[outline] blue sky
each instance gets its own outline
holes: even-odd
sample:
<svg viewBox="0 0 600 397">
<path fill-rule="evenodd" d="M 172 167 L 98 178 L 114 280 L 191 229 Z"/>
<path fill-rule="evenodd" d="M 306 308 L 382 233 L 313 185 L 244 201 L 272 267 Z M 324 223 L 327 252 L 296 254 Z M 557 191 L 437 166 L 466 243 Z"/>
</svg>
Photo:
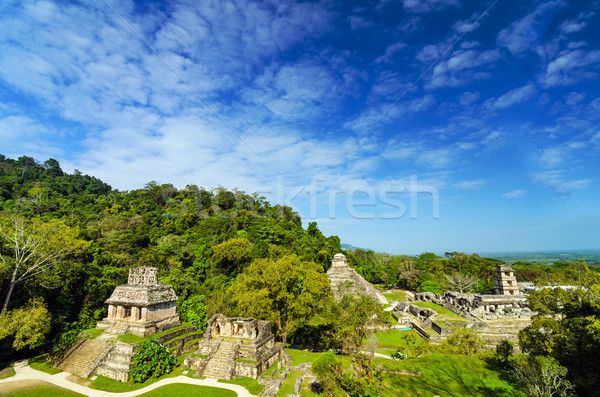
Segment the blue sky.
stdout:
<svg viewBox="0 0 600 397">
<path fill-rule="evenodd" d="M 337 234 L 346 243 L 392 253 L 463 251 L 468 252 L 600 248 L 599 170 L 600 151 L 600 1 L 530 1 L 388 0 L 365 2 L 319 2 L 179 1 L 159 2 L 92 0 L 83 2 L 3 0 L 0 5 L 0 153 L 13 158 L 26 154 L 42 161 L 55 157 L 66 171 L 81 170 L 123 190 L 137 189 L 152 180 L 182 188 L 189 184 L 212 188 L 219 186 L 260 193 L 275 202 L 291 205 L 308 221 L 316 220 L 326 235 Z"/>
</svg>

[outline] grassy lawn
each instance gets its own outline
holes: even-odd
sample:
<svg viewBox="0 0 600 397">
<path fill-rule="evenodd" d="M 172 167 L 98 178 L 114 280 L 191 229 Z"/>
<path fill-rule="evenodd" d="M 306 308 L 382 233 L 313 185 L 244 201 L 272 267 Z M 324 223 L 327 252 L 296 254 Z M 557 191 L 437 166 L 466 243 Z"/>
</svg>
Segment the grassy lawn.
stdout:
<svg viewBox="0 0 600 397">
<path fill-rule="evenodd" d="M 89 339 L 93 339 L 97 337 L 103 333 L 105 331 L 102 329 L 95 328 L 91 328 L 83 331 L 80 333 L 90 334 L 86 336 Z"/>
<path fill-rule="evenodd" d="M 383 292 L 383 295 L 387 298 L 390 303 L 394 301 L 399 301 L 399 302 L 407 298 L 405 297 L 407 296 L 405 292 Z"/>
<path fill-rule="evenodd" d="M 377 359 L 377 363 L 384 368 L 397 369 L 403 369 L 413 371 L 420 369 L 422 376 L 418 377 L 398 374 L 384 373 L 383 384 L 383 396 L 414 396 L 429 397 L 437 395 L 444 396 L 482 396 L 525 397 L 519 390 L 505 379 L 503 374 L 485 362 L 475 357 L 455 355 L 431 354 L 420 358 L 396 361 L 381 359 Z"/>
<path fill-rule="evenodd" d="M 0 395 L 14 397 L 37 397 L 41 396 L 64 397 L 84 397 L 84 395 L 59 387 L 46 382 L 36 381 L 34 385 L 28 385 L 24 382 L 20 385 L 11 386 L 11 389 L 3 391 Z"/>
<path fill-rule="evenodd" d="M 415 301 L 417 302 L 412 302 L 414 305 L 425 308 L 430 308 L 436 311 L 438 314 L 437 318 L 448 321 L 468 322 L 469 320 L 443 307 L 432 302 Z"/>
<path fill-rule="evenodd" d="M 392 348 L 401 347 L 406 345 L 406 339 L 411 337 L 418 336 L 415 330 L 404 331 L 392 330 L 386 331 L 378 331 L 374 333 L 379 342 L 378 347 L 381 348 Z"/>
<path fill-rule="evenodd" d="M 181 368 L 184 358 L 184 356 L 176 357 L 177 365 L 171 373 L 163 375 L 159 378 L 151 379 L 144 383 L 140 383 L 130 384 L 118 381 L 102 376 L 98 376 L 98 379 L 91 381 L 83 380 L 81 383 L 90 388 L 110 392 L 124 392 L 137 390 L 145 387 L 159 380 L 169 378 L 176 377 L 182 375 L 185 369 Z"/>
<path fill-rule="evenodd" d="M 233 384 L 239 385 L 247 389 L 251 394 L 258 395 L 262 392 L 265 386 L 258 384 L 258 381 L 252 378 L 245 377 L 241 378 L 236 378 L 229 380 L 220 380 L 217 382 Z"/>
<path fill-rule="evenodd" d="M 287 366 L 296 366 L 302 363 L 309 362 L 313 362 L 323 353 L 306 351 L 302 350 L 292 349 L 286 349 L 284 350 L 292 356 L 292 361 Z M 336 357 L 343 362 L 345 367 L 349 367 L 351 361 L 350 357 L 340 355 Z"/>
<path fill-rule="evenodd" d="M 10 365 L 0 370 L 0 379 L 3 379 L 11 377 L 15 375 L 14 367 L 12 362 Z"/>
<path fill-rule="evenodd" d="M 53 375 L 62 372 L 61 370 L 52 366 L 50 362 L 46 360 L 48 355 L 42 355 L 40 356 L 29 359 L 28 363 L 31 368 Z"/>
<path fill-rule="evenodd" d="M 182 325 L 177 327 L 171 328 L 167 330 L 153 334 L 147 337 L 141 337 L 136 335 L 130 334 L 120 335 L 117 339 L 122 342 L 132 344 L 140 344 L 152 338 L 157 338 L 171 333 L 178 330 L 194 326 L 190 323 L 182 323 Z M 178 336 L 177 338 L 173 338 L 173 340 L 180 338 Z M 171 340 L 164 342 L 167 343 L 171 341 Z"/>
<path fill-rule="evenodd" d="M 169 397 L 192 396 L 215 397 L 233 397 L 238 396 L 236 392 L 229 390 L 205 386 L 182 384 L 170 384 L 158 388 L 146 393 L 139 395 L 145 397 Z"/>
<path fill-rule="evenodd" d="M 295 371 L 293 370 L 288 372 L 287 377 L 283 380 L 281 388 L 278 392 L 276 396 L 285 396 L 289 394 L 294 394 L 295 383 L 298 377 L 302 375 L 302 371 Z"/>
</svg>

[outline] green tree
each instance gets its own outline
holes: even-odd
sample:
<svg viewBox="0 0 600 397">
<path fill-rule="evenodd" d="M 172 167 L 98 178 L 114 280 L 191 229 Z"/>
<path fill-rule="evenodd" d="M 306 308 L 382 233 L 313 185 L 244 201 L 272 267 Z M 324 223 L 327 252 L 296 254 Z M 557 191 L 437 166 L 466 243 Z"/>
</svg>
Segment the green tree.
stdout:
<svg viewBox="0 0 600 397">
<path fill-rule="evenodd" d="M 249 260 L 252 258 L 253 250 L 253 245 L 247 238 L 233 238 L 215 246 L 213 248 L 214 257 L 218 260 L 225 260 L 235 264 L 238 273 L 241 271 L 240 264 Z"/>
<path fill-rule="evenodd" d="M 512 342 L 505 339 L 503 339 L 496 347 L 496 357 L 497 355 L 499 361 L 505 366 L 508 362 L 509 358 L 513 353 L 514 347 Z"/>
<path fill-rule="evenodd" d="M 447 347 L 451 353 L 468 355 L 476 353 L 482 350 L 485 345 L 485 341 L 477 332 L 467 328 L 460 328 L 454 332 L 444 340 L 443 345 Z"/>
<path fill-rule="evenodd" d="M 5 313 L 0 319 L 0 339 L 13 336 L 13 348 L 17 351 L 26 347 L 33 348 L 40 345 L 45 339 L 45 335 L 50 331 L 51 316 L 47 309 L 46 305 L 42 298 L 37 298 L 30 300 L 26 306 Z"/>
<path fill-rule="evenodd" d="M 244 273 L 240 274 L 228 291 L 232 304 L 240 315 L 268 320 L 274 324 L 283 342 L 287 342 L 288 335 L 292 332 L 301 324 L 306 322 L 321 309 L 332 296 L 328 278 L 323 272 L 321 266 L 312 262 L 301 262 L 290 255 L 276 260 L 260 259 L 253 261 Z"/>
<path fill-rule="evenodd" d="M 3 242 L 9 254 L 0 253 L 0 268 L 10 274 L 10 280 L 8 290 L 5 297 L 0 317 L 6 312 L 11 296 L 16 285 L 31 279 L 47 276 L 54 267 L 62 263 L 66 256 L 74 251 L 88 247 L 89 243 L 78 238 L 78 231 L 66 225 L 63 221 L 55 220 L 44 222 L 37 218 L 29 220 L 19 217 L 12 217 L 0 219 L 0 238 Z"/>
<path fill-rule="evenodd" d="M 568 370 L 561 366 L 552 358 L 541 356 L 529 356 L 515 362 L 512 373 L 531 397 L 566 397 L 572 395 L 572 386 L 565 376 Z"/>
<path fill-rule="evenodd" d="M 205 331 L 207 324 L 207 318 L 206 307 L 204 303 L 204 295 L 198 295 L 190 298 L 182 302 L 180 306 L 180 316 L 182 321 L 186 321 L 191 323 L 201 332 Z"/>
<path fill-rule="evenodd" d="M 567 375 L 577 389 L 577 394 L 584 396 L 596 396 L 600 379 L 600 284 L 592 280 L 592 284 L 574 289 L 548 288 L 532 292 L 528 298 L 531 309 L 539 313 L 532 319 L 532 324 L 524 329 L 519 334 L 520 345 L 524 351 L 538 356 L 547 355 L 557 359 L 560 364 L 568 369 Z"/>
</svg>

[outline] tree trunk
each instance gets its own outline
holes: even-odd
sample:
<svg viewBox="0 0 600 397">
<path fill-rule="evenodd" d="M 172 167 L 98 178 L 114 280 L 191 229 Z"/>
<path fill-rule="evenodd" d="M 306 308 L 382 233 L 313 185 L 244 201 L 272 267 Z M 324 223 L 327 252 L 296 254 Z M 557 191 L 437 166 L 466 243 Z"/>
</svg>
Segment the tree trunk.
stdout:
<svg viewBox="0 0 600 397">
<path fill-rule="evenodd" d="M 4 302 L 2 310 L 0 313 L 0 317 L 2 317 L 5 313 L 7 309 L 10 298 L 12 294 L 12 292 L 16 283 L 14 280 L 14 275 L 12 279 L 6 296 Z"/>
</svg>

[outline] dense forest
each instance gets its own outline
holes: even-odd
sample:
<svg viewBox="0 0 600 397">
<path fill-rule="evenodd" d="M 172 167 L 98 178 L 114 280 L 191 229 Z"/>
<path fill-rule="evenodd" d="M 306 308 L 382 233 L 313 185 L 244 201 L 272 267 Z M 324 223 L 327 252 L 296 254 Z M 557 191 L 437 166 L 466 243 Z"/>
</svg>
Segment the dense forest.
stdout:
<svg viewBox="0 0 600 397">
<path fill-rule="evenodd" d="M 334 303 L 325 273 L 334 254 L 344 252 L 351 265 L 370 282 L 386 288 L 401 288 L 421 292 L 442 292 L 448 290 L 486 293 L 493 284 L 493 270 L 500 260 L 455 252 L 448 252 L 442 257 L 429 252 L 416 256 L 382 254 L 360 249 L 342 250 L 338 236 L 325 237 L 313 221 L 303 228 L 300 216 L 290 207 L 270 204 L 264 197 L 221 187 L 211 189 L 190 185 L 181 190 L 169 184 L 147 183 L 143 189 L 121 192 L 98 179 L 75 170 L 73 174 L 65 173 L 55 159 L 41 163 L 26 155 L 15 160 L 0 155 L 0 279 L 2 310 L 0 317 L 0 361 L 66 345 L 82 330 L 92 327 L 107 314 L 105 301 L 116 286 L 126 283 L 129 268 L 136 266 L 159 267 L 160 282 L 171 284 L 179 297 L 178 310 L 182 318 L 201 328 L 206 317 L 218 312 L 267 319 L 273 322 L 278 337 L 287 343 L 329 346 L 353 339 L 348 351 L 354 351 L 363 339 L 343 335 L 356 318 L 369 318 L 369 313 L 379 310 L 365 301 L 346 300 L 338 304 Z M 544 285 L 581 284 L 584 272 L 598 274 L 598 269 L 581 261 L 548 263 L 512 262 L 520 281 L 529 281 Z M 12 312 L 13 322 L 6 320 Z"/>
</svg>

